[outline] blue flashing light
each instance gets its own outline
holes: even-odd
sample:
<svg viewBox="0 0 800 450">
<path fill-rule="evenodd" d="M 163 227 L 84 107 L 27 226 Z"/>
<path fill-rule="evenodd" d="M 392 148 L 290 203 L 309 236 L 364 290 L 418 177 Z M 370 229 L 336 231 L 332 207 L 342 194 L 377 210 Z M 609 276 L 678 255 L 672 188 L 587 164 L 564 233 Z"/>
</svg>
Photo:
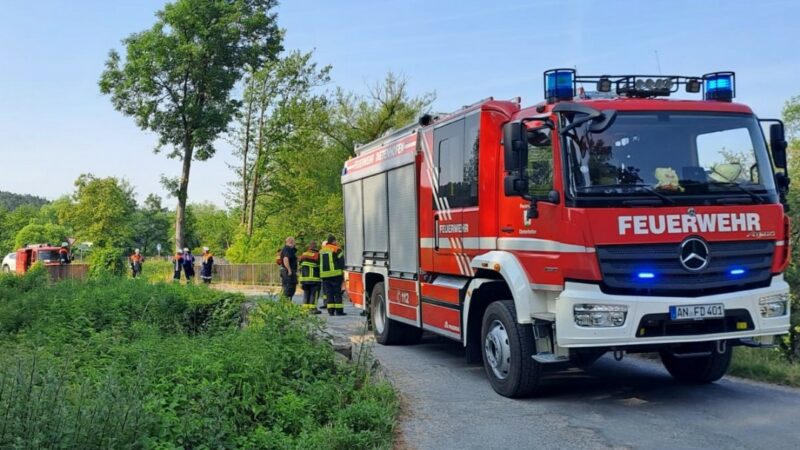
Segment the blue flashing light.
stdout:
<svg viewBox="0 0 800 450">
<path fill-rule="evenodd" d="M 704 98 L 708 100 L 731 101 L 735 94 L 735 74 L 732 72 L 719 72 L 715 73 L 707 74 L 703 76 L 704 84 Z"/>
<path fill-rule="evenodd" d="M 548 102 L 554 102 L 560 100 L 572 100 L 575 93 L 575 71 L 571 69 L 556 69 L 545 72 L 545 96 Z"/>
<path fill-rule="evenodd" d="M 640 279 L 651 279 L 655 278 L 655 274 L 651 272 L 639 272 L 636 276 Z"/>
<path fill-rule="evenodd" d="M 746 272 L 745 269 L 739 268 L 735 268 L 737 269 L 731 269 L 729 272 L 730 275 L 739 276 L 737 275 L 742 275 Z"/>
</svg>

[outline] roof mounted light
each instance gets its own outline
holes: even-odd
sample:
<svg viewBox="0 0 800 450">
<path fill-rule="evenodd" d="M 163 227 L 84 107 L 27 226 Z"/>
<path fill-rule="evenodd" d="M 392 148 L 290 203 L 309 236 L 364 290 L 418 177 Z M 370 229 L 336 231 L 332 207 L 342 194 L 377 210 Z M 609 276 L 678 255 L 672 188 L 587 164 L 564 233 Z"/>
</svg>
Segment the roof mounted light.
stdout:
<svg viewBox="0 0 800 450">
<path fill-rule="evenodd" d="M 701 89 L 701 80 L 697 78 L 691 78 L 686 81 L 686 92 L 689 93 L 699 93 Z"/>
<path fill-rule="evenodd" d="M 642 98 L 666 97 L 679 91 L 680 87 L 685 86 L 686 93 L 699 93 L 702 88 L 705 100 L 730 101 L 735 97 L 735 74 L 731 72 L 714 72 L 702 76 L 666 75 L 578 75 L 574 69 L 553 69 L 544 72 L 544 87 L 547 103 L 552 103 L 564 100 L 574 100 L 578 84 L 591 83 L 596 85 L 597 92 L 591 94 L 587 93 L 580 98 L 607 98 L 612 95 Z"/>
<path fill-rule="evenodd" d="M 576 71 L 572 69 L 555 69 L 544 72 L 545 97 L 548 103 L 553 103 L 562 100 L 572 100 L 575 93 L 575 79 Z"/>
<path fill-rule="evenodd" d="M 734 72 L 716 72 L 703 75 L 704 87 L 704 99 L 729 102 L 735 97 L 735 76 Z"/>
<path fill-rule="evenodd" d="M 607 76 L 602 76 L 597 82 L 597 90 L 600 92 L 610 92 L 612 88 L 612 83 L 609 77 Z"/>
</svg>

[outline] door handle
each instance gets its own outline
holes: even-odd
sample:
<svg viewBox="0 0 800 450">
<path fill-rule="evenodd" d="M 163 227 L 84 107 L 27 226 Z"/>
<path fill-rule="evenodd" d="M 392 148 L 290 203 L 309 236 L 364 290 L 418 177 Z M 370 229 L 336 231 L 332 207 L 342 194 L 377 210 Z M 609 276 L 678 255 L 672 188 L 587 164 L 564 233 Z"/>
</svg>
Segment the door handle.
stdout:
<svg viewBox="0 0 800 450">
<path fill-rule="evenodd" d="M 439 249 L 439 215 L 435 213 L 434 218 L 434 248 L 437 252 Z"/>
</svg>

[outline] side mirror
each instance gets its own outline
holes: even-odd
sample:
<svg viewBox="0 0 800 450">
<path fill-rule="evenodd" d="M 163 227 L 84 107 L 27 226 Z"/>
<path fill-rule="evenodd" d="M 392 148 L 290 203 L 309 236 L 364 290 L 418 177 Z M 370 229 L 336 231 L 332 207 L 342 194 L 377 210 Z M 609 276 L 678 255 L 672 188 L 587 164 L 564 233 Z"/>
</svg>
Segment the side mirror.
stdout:
<svg viewBox="0 0 800 450">
<path fill-rule="evenodd" d="M 507 196 L 524 196 L 528 194 L 529 187 L 527 179 L 517 174 L 510 174 L 504 176 L 504 194 Z"/>
<path fill-rule="evenodd" d="M 783 123 L 775 123 L 770 126 L 770 147 L 775 167 L 786 170 L 787 168 L 787 154 L 786 156 L 787 143 L 785 139 L 785 133 Z"/>
<path fill-rule="evenodd" d="M 514 121 L 505 124 L 503 129 L 504 165 L 505 172 L 513 172 L 520 171 L 523 164 L 527 162 L 527 154 L 528 150 L 527 139 L 527 129 L 522 121 Z"/>
</svg>

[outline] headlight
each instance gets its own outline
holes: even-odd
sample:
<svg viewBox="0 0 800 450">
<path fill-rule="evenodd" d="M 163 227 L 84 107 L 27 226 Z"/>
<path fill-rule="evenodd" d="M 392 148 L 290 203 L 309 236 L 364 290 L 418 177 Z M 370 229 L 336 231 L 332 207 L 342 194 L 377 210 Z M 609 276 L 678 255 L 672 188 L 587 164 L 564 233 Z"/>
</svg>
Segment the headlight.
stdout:
<svg viewBox="0 0 800 450">
<path fill-rule="evenodd" d="M 760 314 L 765 318 L 777 317 L 786 315 L 788 311 L 789 297 L 789 293 L 781 293 L 783 294 L 772 295 L 759 298 Z"/>
<path fill-rule="evenodd" d="M 625 322 L 627 314 L 627 306 L 619 305 L 593 304 L 576 304 L 573 311 L 575 323 L 579 326 L 586 327 L 621 327 Z"/>
</svg>

